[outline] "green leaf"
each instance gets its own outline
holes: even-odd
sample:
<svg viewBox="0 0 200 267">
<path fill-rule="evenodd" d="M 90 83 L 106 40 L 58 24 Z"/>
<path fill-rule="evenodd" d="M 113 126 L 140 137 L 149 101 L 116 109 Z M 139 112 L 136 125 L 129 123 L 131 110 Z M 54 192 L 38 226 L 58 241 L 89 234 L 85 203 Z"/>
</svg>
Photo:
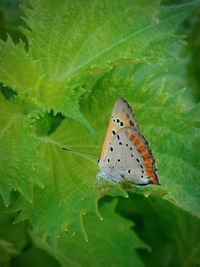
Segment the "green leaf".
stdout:
<svg viewBox="0 0 200 267">
<path fill-rule="evenodd" d="M 42 168 L 38 174 L 43 178 L 44 184 L 44 188 L 34 188 L 33 203 L 28 203 L 22 199 L 17 204 L 17 209 L 21 209 L 22 211 L 18 219 L 19 220 L 26 218 L 30 220 L 35 230 L 40 233 L 43 239 L 50 237 L 51 242 L 54 244 L 61 231 L 64 231 L 69 224 L 75 225 L 79 231 L 85 231 L 81 221 L 84 213 L 92 210 L 97 213 L 97 205 L 96 200 L 97 196 L 96 175 L 97 169 L 96 161 L 92 160 L 91 162 L 76 153 L 69 152 L 62 150 L 62 146 L 67 145 L 67 146 L 74 142 L 78 145 L 79 141 L 77 137 L 79 137 L 81 142 L 83 137 L 86 148 L 93 143 L 87 130 L 73 120 L 65 119 L 60 125 L 52 134 L 45 136 L 39 138 L 42 145 L 40 150 L 40 154 L 49 170 Z"/>
<path fill-rule="evenodd" d="M 0 239 L 0 254 L 1 258 L 0 261 L 4 262 L 9 260 L 10 258 L 10 257 L 18 255 L 20 253 L 19 250 L 16 249 L 13 245 L 13 244 L 6 241 L 2 239 Z"/>
<path fill-rule="evenodd" d="M 8 34 L 13 37 L 12 38 L 15 43 L 19 42 L 20 39 L 24 41 L 27 45 L 27 41 L 25 37 L 21 31 L 19 27 L 23 24 L 23 22 L 21 18 L 22 14 L 22 12 L 20 12 L 19 7 L 20 0 L 13 1 L 11 0 L 2 0 L 0 3 L 0 39 L 5 40 L 7 39 L 7 34 Z"/>
<path fill-rule="evenodd" d="M 10 87 L 18 93 L 22 100 L 25 97 L 27 102 L 30 101 L 30 98 L 38 95 L 38 89 L 40 85 L 42 77 L 38 70 L 36 62 L 34 61 L 29 53 L 25 52 L 24 43 L 20 42 L 19 44 L 15 45 L 9 36 L 6 42 L 0 40 L 0 81 L 4 84 Z"/>
<path fill-rule="evenodd" d="M 16 216 L 16 214 L 8 214 L 6 213 L 6 209 L 3 205 L 1 198 L 0 200 L 0 251 L 0 264 L 4 264 L 3 263 L 8 261 L 13 257 L 20 254 L 22 250 L 27 244 L 28 242 L 25 230 L 25 223 L 17 224 L 19 225 L 14 225 L 13 222 Z"/>
<path fill-rule="evenodd" d="M 122 96 L 127 98 L 132 105 L 142 132 L 149 142 L 156 159 L 158 170 L 158 175 L 162 186 L 151 186 L 144 188 L 132 187 L 132 191 L 145 195 L 156 194 L 169 200 L 195 215 L 199 216 L 199 163 L 200 156 L 199 151 L 199 130 L 196 126 L 198 120 L 198 110 L 188 111 L 177 102 L 180 95 L 168 96 L 157 88 L 151 87 L 151 81 L 144 82 L 143 87 L 133 87 L 130 82 L 130 75 L 137 76 L 134 70 L 125 68 L 104 77 L 93 87 L 93 91 L 87 99 L 82 104 L 82 111 L 95 129 L 99 138 L 98 147 L 94 143 L 86 130 L 73 120 L 65 119 L 52 134 L 39 138 L 43 143 L 40 154 L 47 164 L 49 171 L 43 170 L 39 173 L 44 179 L 44 189 L 38 188 L 34 189 L 34 203 L 28 203 L 22 200 L 15 206 L 21 211 L 20 219 L 28 218 L 36 231 L 43 235 L 43 239 L 49 237 L 51 241 L 55 242 L 60 233 L 70 224 L 75 225 L 78 231 L 85 232 L 82 223 L 82 215 L 90 211 L 96 212 L 96 200 L 99 196 L 96 183 L 97 164 L 93 157 L 84 154 L 61 150 L 62 146 L 72 149 L 96 154 L 100 154 L 102 145 L 113 104 L 117 97 Z M 112 188 L 117 186 L 105 186 L 101 189 L 102 196 L 107 193 L 113 195 Z M 123 194 L 118 190 L 114 195 Z M 126 82 L 125 75 L 129 77 Z"/>
<path fill-rule="evenodd" d="M 160 90 L 159 85 L 151 84 L 151 76 L 146 78 L 142 85 L 137 86 L 134 82 L 137 79 L 140 66 L 132 68 L 123 68 L 109 77 L 107 77 L 97 84 L 89 98 L 82 104 L 84 112 L 89 121 L 93 121 L 93 127 L 98 132 L 99 142 L 99 151 L 103 142 L 112 107 L 117 97 L 125 97 L 131 104 L 138 120 L 142 134 L 146 137 L 155 156 L 158 169 L 158 174 L 162 187 L 154 187 L 157 195 L 160 189 L 160 195 L 163 195 L 163 189 L 168 191 L 169 195 L 168 198 L 173 198 L 177 205 L 197 216 L 200 216 L 200 182 L 199 178 L 200 170 L 199 162 L 200 158 L 200 152 L 199 116 L 199 106 L 192 109 L 188 110 L 180 103 L 179 99 L 181 93 L 171 96 L 169 96 Z M 96 99 L 100 99 L 103 94 L 103 101 L 96 102 Z M 93 110 L 92 114 L 88 111 Z M 132 84 L 130 81 L 132 76 Z M 145 191 L 153 191 L 148 189 Z M 143 191 L 142 187 L 140 190 Z"/>
<path fill-rule="evenodd" d="M 130 199 L 126 200 L 121 199 L 117 207 L 117 211 L 121 214 L 133 220 L 135 224 L 135 231 L 143 241 L 151 247 L 151 251 L 141 251 L 140 255 L 146 266 L 150 267 L 157 266 L 163 267 L 172 266 L 182 266 L 186 267 L 193 266 L 199 266 L 200 260 L 200 243 L 199 239 L 200 223 L 199 219 L 176 207 L 170 203 L 157 197 L 151 197 L 147 199 L 141 196 L 135 195 L 131 195 Z"/>
<path fill-rule="evenodd" d="M 59 267 L 61 266 L 56 259 L 55 259 L 43 250 L 42 250 L 37 247 L 33 245 L 31 245 L 31 247 L 22 254 L 12 260 L 13 266 L 18 267 L 28 267 L 26 266 L 32 267 L 36 267 L 40 266 L 45 267 Z"/>
<path fill-rule="evenodd" d="M 173 7 L 160 7 L 160 2 L 156 0 L 150 2 L 146 1 L 134 1 L 126 0 L 123 4 L 118 0 L 114 5 L 109 1 L 95 1 L 89 0 L 83 5 L 81 1 L 61 1 L 39 0 L 31 2 L 31 8 L 24 8 L 26 22 L 30 29 L 23 29 L 29 41 L 29 50 L 25 52 L 22 42 L 15 46 L 9 38 L 6 43 L 0 41 L 0 81 L 18 92 L 21 97 L 25 98 L 25 101 L 45 110 L 53 109 L 55 113 L 61 112 L 67 117 L 72 118 L 82 123 L 90 132 L 95 140 L 95 134 L 89 122 L 84 118 L 79 109 L 79 102 L 84 93 L 88 93 L 84 88 L 90 82 L 91 76 L 97 76 L 117 65 L 123 65 L 128 63 L 139 62 L 163 61 L 169 44 L 179 38 L 173 32 L 178 24 L 183 20 L 194 10 L 199 3 L 195 2 Z"/>
<path fill-rule="evenodd" d="M 162 54 L 172 37 L 172 33 L 177 25 L 188 16 L 189 13 L 196 7 L 195 2 L 183 5 L 172 7 L 160 7 L 160 1 L 156 0 L 150 2 L 145 0 L 139 1 L 133 1 L 127 0 L 122 3 L 118 0 L 114 4 L 107 0 L 101 1 L 96 1 L 88 0 L 83 3 L 79 0 L 75 1 L 55 1 L 46 0 L 44 1 L 32 1 L 32 9 L 24 8 L 27 23 L 31 30 L 25 32 L 28 38 L 35 59 L 41 60 L 41 68 L 47 75 L 49 79 L 58 80 L 68 79 L 73 75 L 79 73 L 84 69 L 95 66 L 109 69 L 113 64 L 119 60 L 128 58 L 137 61 L 146 58 L 158 57 L 159 53 Z"/>
<path fill-rule="evenodd" d="M 22 106 L 16 103 L 5 100 L 1 94 L 0 97 L 0 104 L 1 108 L 0 115 L 0 152 L 0 163 L 1 161 L 0 170 L 0 192 L 4 200 L 4 202 L 7 206 L 9 203 L 9 198 L 11 190 L 17 190 L 24 196 L 26 200 L 31 201 L 32 197 L 33 184 L 38 184 L 36 185 L 42 186 L 42 180 L 40 176 L 36 173 L 37 168 L 41 163 L 37 151 L 38 147 L 38 143 L 31 134 L 29 129 L 30 125 L 30 122 L 25 113 Z"/>
<path fill-rule="evenodd" d="M 15 46 L 10 38 L 8 38 L 7 42 L 0 41 L 0 81 L 5 85 L 10 86 L 27 105 L 44 110 L 49 110 L 54 109 L 54 113 L 62 112 L 66 116 L 74 119 L 82 123 L 91 133 L 94 139 L 96 138 L 94 132 L 89 123 L 79 111 L 79 99 L 84 90 L 80 86 L 76 84 L 71 85 L 69 82 L 67 86 L 65 82 L 55 82 L 45 79 L 45 74 L 40 72 L 38 62 L 32 57 L 31 53 L 25 52 L 24 44 L 21 42 Z"/>
<path fill-rule="evenodd" d="M 40 155 L 49 167 L 48 171 L 43 168 L 39 169 L 39 174 L 44 180 L 44 189 L 35 187 L 33 193 L 33 203 L 27 203 L 22 197 L 15 205 L 17 210 L 22 210 L 19 219 L 28 218 L 35 230 L 54 242 L 59 234 L 70 224 L 74 225 L 78 229 L 84 231 L 82 224 L 82 215 L 87 212 L 96 210 L 97 188 L 95 181 L 98 168 L 96 163 L 87 156 L 60 150 L 63 145 L 72 148 L 90 152 L 100 154 L 110 114 L 115 100 L 119 97 L 125 97 L 131 104 L 137 117 L 142 132 L 149 142 L 157 161 L 159 177 L 163 187 L 149 187 L 146 191 L 138 190 L 144 194 L 155 193 L 161 196 L 167 191 L 177 204 L 184 209 L 199 216 L 199 137 L 199 131 L 196 127 L 198 120 L 198 110 L 188 111 L 178 104 L 179 95 L 169 97 L 162 92 L 163 87 L 160 83 L 156 84 L 151 75 L 151 67 L 155 62 L 164 63 L 167 56 L 167 48 L 177 37 L 172 33 L 179 22 L 189 15 L 196 6 L 196 2 L 174 7 L 160 7 L 158 2 L 132 1 L 126 1 L 127 9 L 118 1 L 113 5 L 110 1 L 97 1 L 91 7 L 89 0 L 82 10 L 86 16 L 76 16 L 82 7 L 79 3 L 58 1 L 33 1 L 33 9 L 26 9 L 27 22 L 31 30 L 27 32 L 30 48 L 26 53 L 21 45 L 14 46 L 9 39 L 6 43 L 0 43 L 0 48 L 4 49 L 1 57 L 0 64 L 1 69 L 6 71 L 0 73 L 2 82 L 16 88 L 19 96 L 32 107 L 26 112 L 31 114 L 33 106 L 39 108 L 43 111 L 50 110 L 54 113 L 62 112 L 67 118 L 74 118 L 76 122 L 66 118 L 49 136 L 44 130 L 44 136 L 38 133 L 37 141 L 41 143 Z M 11 178 L 5 180 L 6 186 L 2 191 L 6 200 L 9 191 L 13 188 L 13 184 L 24 195 L 32 190 L 32 183 L 26 181 L 32 181 L 30 158 L 35 162 L 35 154 L 32 150 L 32 144 L 34 137 L 28 143 L 22 135 L 19 145 L 20 173 L 26 171 L 26 176 L 21 179 L 12 179 L 12 184 L 7 186 Z M 91 134 L 93 127 L 100 139 L 97 147 L 92 141 L 88 133 L 77 121 L 81 123 L 89 129 Z M 6 165 L 17 159 L 9 159 L 13 152 L 8 150 Z M 10 132 L 7 139 L 13 139 L 14 130 Z M 110 66 L 107 62 L 108 58 L 114 68 L 109 72 Z M 71 28 L 67 28 L 68 22 L 75 23 Z M 3 112 L 5 125 L 9 120 Z M 104 52 L 104 44 L 109 48 L 114 48 Z M 119 67 L 131 63 L 132 67 Z M 98 65 L 91 70 L 90 64 Z M 70 41 L 65 40 L 70 32 Z M 16 130 L 21 131 L 23 123 Z M 65 51 L 60 44 L 67 46 Z M 126 56 L 128 60 L 121 60 Z M 148 69 L 148 76 L 144 70 Z M 12 176 L 16 178 L 11 169 Z M 21 59 L 20 64 L 16 59 Z M 103 39 L 105 43 L 99 41 Z"/>
<path fill-rule="evenodd" d="M 193 97 L 193 99 L 196 103 L 200 101 L 200 94 L 199 90 L 200 82 L 200 78 L 198 74 L 199 73 L 200 63 L 199 65 L 200 59 L 200 37 L 198 33 L 200 29 L 200 23 L 199 8 L 197 12 L 188 21 L 189 26 L 188 39 L 188 45 L 185 50 L 186 50 L 187 55 L 190 56 L 190 61 L 188 64 L 188 77 L 189 83 L 191 87 L 190 89 Z M 185 29 L 188 30 L 188 28 Z"/>
<path fill-rule="evenodd" d="M 135 249 L 141 248 L 146 249 L 148 248 L 144 242 L 142 242 L 131 228 L 133 227 L 133 223 L 123 218 L 114 212 L 116 201 L 109 201 L 101 206 L 100 210 L 103 217 L 103 221 L 97 221 L 95 216 L 90 213 L 85 215 L 84 222 L 89 240 L 86 242 L 79 233 L 75 233 L 71 234 L 67 232 L 62 234 L 58 241 L 58 248 L 54 251 L 47 243 L 42 243 L 37 237 L 33 235 L 33 239 L 39 247 L 43 248 L 56 257 L 63 267 L 67 266 L 76 267 L 81 266 L 85 267 L 92 266 L 98 267 L 105 266 L 105 267 L 114 266 L 120 267 L 121 266 L 144 266 Z"/>
</svg>

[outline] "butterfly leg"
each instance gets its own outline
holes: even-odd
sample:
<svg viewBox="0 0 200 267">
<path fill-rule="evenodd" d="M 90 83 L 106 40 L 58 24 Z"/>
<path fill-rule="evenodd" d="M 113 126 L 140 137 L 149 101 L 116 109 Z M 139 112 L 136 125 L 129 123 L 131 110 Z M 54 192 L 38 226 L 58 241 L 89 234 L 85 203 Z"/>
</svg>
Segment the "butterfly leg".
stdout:
<svg viewBox="0 0 200 267">
<path fill-rule="evenodd" d="M 101 181 L 102 177 L 105 177 L 105 176 L 102 172 L 98 172 L 96 176 L 96 182 L 98 185 L 98 191 L 101 192 L 101 188 L 104 186 L 101 186 Z M 104 178 L 105 180 L 106 186 L 108 182 L 109 181 L 105 178 Z"/>
</svg>

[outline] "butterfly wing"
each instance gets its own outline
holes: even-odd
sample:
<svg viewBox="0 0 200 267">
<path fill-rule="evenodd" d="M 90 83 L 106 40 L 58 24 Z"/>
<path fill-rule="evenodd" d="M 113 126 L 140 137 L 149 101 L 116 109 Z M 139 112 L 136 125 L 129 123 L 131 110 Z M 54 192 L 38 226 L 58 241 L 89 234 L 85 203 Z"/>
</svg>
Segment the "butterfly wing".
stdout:
<svg viewBox="0 0 200 267">
<path fill-rule="evenodd" d="M 104 161 L 101 167 L 103 168 L 105 167 L 109 174 L 107 178 L 117 182 L 124 178 L 125 178 L 136 184 L 146 184 L 150 183 L 155 184 L 159 184 L 159 182 L 156 173 L 155 161 L 153 157 L 150 149 L 144 141 L 140 139 L 137 133 L 133 127 L 126 127 L 119 130 L 115 137 L 111 141 Z"/>
<path fill-rule="evenodd" d="M 138 128 L 136 119 L 131 108 L 126 100 L 122 98 L 120 98 L 115 102 L 114 107 L 111 116 L 108 128 L 103 146 L 101 156 L 101 160 L 105 160 L 106 154 L 108 150 L 109 144 L 113 139 L 118 131 L 123 128 L 126 127 L 131 127 L 135 130 L 134 131 L 139 133 L 139 129 Z"/>
<path fill-rule="evenodd" d="M 126 178 L 137 184 L 146 184 L 148 183 L 159 184 L 159 182 L 156 173 L 157 170 L 155 164 L 155 160 L 153 156 L 152 152 L 146 140 L 141 134 L 138 127 L 137 121 L 135 117 L 131 108 L 126 100 L 121 98 L 115 102 L 108 128 L 103 146 L 102 151 L 101 157 L 99 162 L 99 166 L 103 175 L 106 176 L 106 179 L 118 182 L 119 181 L 124 178 Z"/>
</svg>

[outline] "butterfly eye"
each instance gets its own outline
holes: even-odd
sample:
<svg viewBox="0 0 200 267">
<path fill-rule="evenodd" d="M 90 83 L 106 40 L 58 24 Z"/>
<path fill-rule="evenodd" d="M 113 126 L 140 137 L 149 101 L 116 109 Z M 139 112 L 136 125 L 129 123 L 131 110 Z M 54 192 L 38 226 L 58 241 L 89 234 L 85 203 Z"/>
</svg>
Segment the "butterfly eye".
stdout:
<svg viewBox="0 0 200 267">
<path fill-rule="evenodd" d="M 131 173 L 131 170 L 129 168 L 128 173 Z"/>
</svg>

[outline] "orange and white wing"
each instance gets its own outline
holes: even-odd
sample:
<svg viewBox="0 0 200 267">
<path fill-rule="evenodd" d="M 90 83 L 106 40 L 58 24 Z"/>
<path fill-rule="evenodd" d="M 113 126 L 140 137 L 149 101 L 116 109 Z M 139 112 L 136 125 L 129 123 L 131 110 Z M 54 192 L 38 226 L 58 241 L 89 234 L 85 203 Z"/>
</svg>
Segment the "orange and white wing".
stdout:
<svg viewBox="0 0 200 267">
<path fill-rule="evenodd" d="M 115 102 L 114 107 L 111 116 L 108 128 L 103 146 L 100 160 L 105 160 L 106 155 L 108 150 L 109 144 L 113 139 L 118 131 L 126 127 L 133 127 L 134 131 L 139 133 L 139 132 L 136 119 L 131 108 L 126 100 L 122 98 L 120 98 Z"/>
</svg>

